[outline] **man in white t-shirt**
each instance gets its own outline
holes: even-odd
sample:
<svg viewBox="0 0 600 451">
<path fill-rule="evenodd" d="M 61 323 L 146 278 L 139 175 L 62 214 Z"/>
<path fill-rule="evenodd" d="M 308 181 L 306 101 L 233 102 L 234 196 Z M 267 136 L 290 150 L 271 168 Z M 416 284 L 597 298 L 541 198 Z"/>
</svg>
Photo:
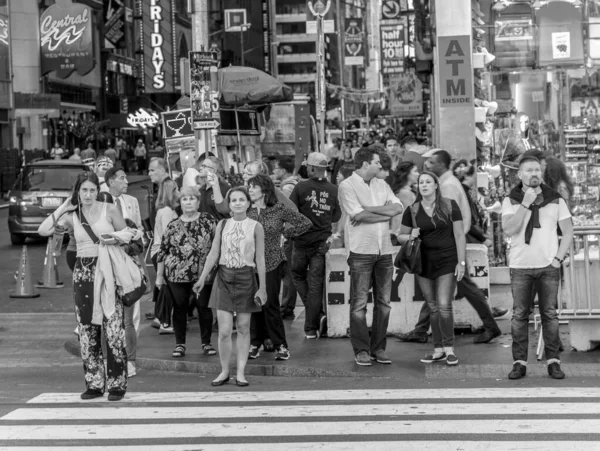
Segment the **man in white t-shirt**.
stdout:
<svg viewBox="0 0 600 451">
<path fill-rule="evenodd" d="M 559 323 L 556 309 L 561 266 L 573 239 L 573 226 L 570 212 L 564 200 L 559 194 L 542 183 L 542 174 L 540 161 L 533 157 L 525 157 L 520 160 L 517 176 L 521 181 L 502 202 L 502 220 L 504 233 L 511 238 L 509 261 L 511 284 L 514 305 L 511 329 L 512 339 L 513 369 L 509 374 L 509 379 L 519 379 L 526 375 L 528 344 L 528 329 L 529 317 L 533 307 L 532 290 L 537 287 L 539 308 L 542 320 L 542 328 L 549 375 L 555 379 L 562 379 L 566 376 L 560 367 L 560 350 Z M 561 229 L 562 237 L 559 245 L 557 227 Z"/>
</svg>

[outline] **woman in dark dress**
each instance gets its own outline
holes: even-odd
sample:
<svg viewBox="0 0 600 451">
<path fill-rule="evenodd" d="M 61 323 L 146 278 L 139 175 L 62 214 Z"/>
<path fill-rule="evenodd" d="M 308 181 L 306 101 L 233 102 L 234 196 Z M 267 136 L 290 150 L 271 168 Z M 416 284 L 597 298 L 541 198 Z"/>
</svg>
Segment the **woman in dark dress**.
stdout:
<svg viewBox="0 0 600 451">
<path fill-rule="evenodd" d="M 401 243 L 418 238 L 422 240 L 421 247 L 422 271 L 416 278 L 431 312 L 431 323 L 434 346 L 434 352 L 420 360 L 424 363 L 431 363 L 445 360 L 448 365 L 458 365 L 458 359 L 454 352 L 454 325 L 452 304 L 457 282 L 464 276 L 466 247 L 465 237 L 460 210 L 455 201 L 441 197 L 439 186 L 439 180 L 433 173 L 425 172 L 419 176 L 417 201 L 404 212 L 400 234 L 397 239 Z M 417 227 L 413 227 L 412 217 L 414 213 Z"/>
</svg>

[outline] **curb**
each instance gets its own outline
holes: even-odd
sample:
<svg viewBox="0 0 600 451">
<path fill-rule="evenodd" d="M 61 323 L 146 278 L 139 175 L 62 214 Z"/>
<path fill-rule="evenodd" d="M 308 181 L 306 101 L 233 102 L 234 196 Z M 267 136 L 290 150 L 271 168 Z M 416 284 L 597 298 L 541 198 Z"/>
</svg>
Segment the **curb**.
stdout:
<svg viewBox="0 0 600 451">
<path fill-rule="evenodd" d="M 245 374 L 251 376 L 306 377 L 354 377 L 369 378 L 378 377 L 391 378 L 388 376 L 375 376 L 371 374 L 352 372 L 327 370 L 319 368 L 309 367 L 302 367 L 275 365 L 269 365 L 251 364 L 246 366 Z M 218 375 L 221 371 L 221 367 L 220 363 L 214 363 L 194 362 L 178 360 L 172 360 L 141 358 L 136 358 L 136 367 L 148 370 L 156 370 Z M 78 342 L 69 340 L 64 345 L 66 351 L 75 356 L 80 357 L 80 347 Z"/>
</svg>

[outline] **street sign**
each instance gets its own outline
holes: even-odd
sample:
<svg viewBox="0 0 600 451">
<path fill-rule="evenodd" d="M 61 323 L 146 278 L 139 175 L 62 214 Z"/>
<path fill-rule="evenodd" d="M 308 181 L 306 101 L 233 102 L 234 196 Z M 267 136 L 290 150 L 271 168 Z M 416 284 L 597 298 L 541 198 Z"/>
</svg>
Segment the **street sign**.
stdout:
<svg viewBox="0 0 600 451">
<path fill-rule="evenodd" d="M 383 0 L 382 9 L 382 19 L 399 19 L 401 13 L 401 9 L 400 0 Z"/>
<path fill-rule="evenodd" d="M 247 15 L 246 9 L 227 9 L 224 11 L 225 17 L 225 32 L 239 32 L 246 31 L 242 29 L 244 27 L 248 28 Z"/>
<path fill-rule="evenodd" d="M 216 120 L 202 120 L 198 121 L 194 121 L 194 129 L 197 130 L 204 130 L 217 129 L 220 125 L 220 121 Z"/>
<path fill-rule="evenodd" d="M 335 33 L 335 20 L 323 20 L 323 29 L 325 34 L 331 34 Z M 306 34 L 317 34 L 317 21 L 306 21 Z"/>
<path fill-rule="evenodd" d="M 191 109 L 185 109 L 183 110 L 179 110 L 164 112 L 161 114 L 163 123 L 164 137 L 166 139 L 179 138 L 194 135 L 192 126 Z"/>
<path fill-rule="evenodd" d="M 208 123 L 207 122 L 219 124 L 219 112 L 220 108 L 219 99 L 220 94 L 216 91 L 218 70 L 217 63 L 217 52 L 189 52 L 190 66 L 190 81 L 191 111 L 193 126 L 194 129 L 204 129 L 196 125 L 200 122 Z"/>
</svg>

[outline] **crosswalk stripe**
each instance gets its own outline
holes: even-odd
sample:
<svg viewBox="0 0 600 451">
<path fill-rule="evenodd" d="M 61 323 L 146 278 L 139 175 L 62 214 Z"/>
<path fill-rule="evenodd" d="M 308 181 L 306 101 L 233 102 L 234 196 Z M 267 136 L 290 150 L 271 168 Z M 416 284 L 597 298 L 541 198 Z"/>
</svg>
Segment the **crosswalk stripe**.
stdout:
<svg viewBox="0 0 600 451">
<path fill-rule="evenodd" d="M 229 423 L 173 423 L 165 427 L 159 427 L 155 424 L 123 424 L 50 425 L 0 426 L 0 436 L 5 440 L 83 440 L 93 441 L 124 438 L 135 439 L 229 438 L 275 437 L 305 437 L 390 435 L 394 436 L 426 434 L 430 439 L 432 435 L 465 434 L 494 434 L 503 435 L 526 434 L 537 435 L 566 433 L 571 434 L 590 434 L 597 430 L 598 420 L 579 419 L 575 421 L 571 419 L 545 419 L 541 420 L 520 418 L 519 419 L 463 420 L 369 421 L 285 422 L 247 422 L 235 424 Z"/>
<path fill-rule="evenodd" d="M 397 400 L 412 400 L 416 399 L 435 400 L 462 399 L 528 399 L 545 397 L 566 399 L 581 398 L 600 398 L 600 387 L 586 387 L 585 389 L 569 387 L 562 388 L 538 387 L 525 388 L 519 387 L 509 388 L 451 389 L 378 390 L 336 390 L 249 392 L 163 392 L 159 393 L 145 392 L 128 392 L 125 399 L 130 403 L 188 403 L 211 402 L 233 403 L 250 402 L 305 401 L 322 402 L 348 400 L 352 401 Z M 60 404 L 84 403 L 88 405 L 98 402 L 107 401 L 104 397 L 91 402 L 81 400 L 79 393 L 44 393 L 28 401 L 29 404 L 46 403 Z"/>
<path fill-rule="evenodd" d="M 212 444 L 204 444 L 199 448 L 192 445 L 159 445 L 137 446 L 93 446 L 85 447 L 85 451 L 105 451 L 109 448 L 113 451 L 190 451 L 190 449 L 200 449 L 204 451 L 247 451 L 251 449 L 263 451 L 279 451 L 283 450 L 306 451 L 324 450 L 331 451 L 347 451 L 371 449 L 384 450 L 397 450 L 408 451 L 412 450 L 445 451 L 482 451 L 486 450 L 503 451 L 566 451 L 592 451 L 600 449 L 600 445 L 595 446 L 589 442 L 573 441 L 498 442 L 486 441 L 386 441 L 359 441 L 351 442 L 270 443 Z M 66 446 L 54 447 L 45 446 L 41 447 L 0 447 L 0 451 L 82 451 L 82 447 L 70 447 Z"/>
<path fill-rule="evenodd" d="M 591 402 L 581 403 L 564 403 L 538 402 L 534 403 L 474 403 L 378 404 L 330 405 L 307 405 L 281 406 L 261 406 L 209 407 L 199 406 L 189 407 L 178 405 L 163 407 L 128 407 L 108 408 L 104 407 L 24 408 L 18 409 L 0 418 L 4 421 L 47 421 L 54 422 L 71 420 L 86 421 L 116 420 L 120 419 L 137 420 L 149 419 L 153 420 L 168 419 L 186 420 L 247 418 L 262 419 L 297 417 L 358 417 L 381 416 L 441 416 L 445 415 L 466 416 L 497 415 L 505 417 L 511 415 L 546 415 L 563 418 L 567 415 L 600 415 L 600 403 Z"/>
</svg>

